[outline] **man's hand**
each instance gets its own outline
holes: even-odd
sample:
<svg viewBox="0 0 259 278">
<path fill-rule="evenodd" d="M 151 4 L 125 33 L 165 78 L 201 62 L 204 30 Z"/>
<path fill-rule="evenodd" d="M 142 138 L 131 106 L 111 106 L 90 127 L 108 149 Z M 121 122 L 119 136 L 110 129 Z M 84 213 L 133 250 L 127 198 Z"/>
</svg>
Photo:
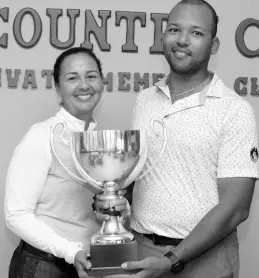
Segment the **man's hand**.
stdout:
<svg viewBox="0 0 259 278">
<path fill-rule="evenodd" d="M 172 264 L 170 260 L 166 257 L 162 257 L 158 258 L 154 257 L 148 257 L 143 260 L 140 261 L 130 262 L 123 263 L 121 267 L 126 270 L 141 270 L 137 273 L 132 275 L 121 275 L 116 277 L 120 278 L 124 278 L 128 277 L 133 278 L 156 278 L 163 277 L 170 272 L 170 269 Z"/>
<path fill-rule="evenodd" d="M 77 271 L 79 278 L 84 278 L 88 277 L 87 272 L 88 269 L 89 271 L 91 267 L 91 263 L 87 260 L 87 256 L 85 252 L 82 250 L 81 250 L 76 253 L 74 261 L 74 265 Z"/>
<path fill-rule="evenodd" d="M 110 218 L 110 216 L 106 214 L 103 214 L 102 211 L 103 209 L 107 209 L 110 207 L 114 207 L 116 211 L 120 211 L 122 214 L 123 215 L 126 210 L 127 199 L 123 197 L 126 193 L 128 191 L 124 190 L 119 190 L 118 193 L 120 197 L 121 198 L 109 201 L 103 199 L 105 198 L 101 195 L 103 194 L 97 194 L 95 200 L 94 205 L 96 209 L 96 216 L 99 221 L 109 220 Z"/>
</svg>

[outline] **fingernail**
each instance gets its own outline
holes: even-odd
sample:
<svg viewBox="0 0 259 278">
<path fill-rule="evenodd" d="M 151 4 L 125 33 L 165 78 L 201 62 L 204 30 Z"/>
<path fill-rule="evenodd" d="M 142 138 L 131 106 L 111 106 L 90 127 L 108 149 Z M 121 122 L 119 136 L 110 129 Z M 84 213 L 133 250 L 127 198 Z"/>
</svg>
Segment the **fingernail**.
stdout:
<svg viewBox="0 0 259 278">
<path fill-rule="evenodd" d="M 127 263 L 124 263 L 120 266 L 125 269 L 127 268 Z"/>
</svg>

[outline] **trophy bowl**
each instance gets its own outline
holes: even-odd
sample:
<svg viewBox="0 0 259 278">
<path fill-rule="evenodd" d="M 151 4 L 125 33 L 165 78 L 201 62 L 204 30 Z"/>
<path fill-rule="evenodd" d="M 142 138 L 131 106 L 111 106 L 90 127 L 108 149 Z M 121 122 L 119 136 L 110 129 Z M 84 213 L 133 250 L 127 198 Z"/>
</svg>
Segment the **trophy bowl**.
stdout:
<svg viewBox="0 0 259 278">
<path fill-rule="evenodd" d="M 72 155 L 77 169 L 84 179 L 88 180 L 91 176 L 90 184 L 94 180 L 102 183 L 97 183 L 102 189 L 105 187 L 105 183 L 109 182 L 113 182 L 117 184 L 117 190 L 121 189 L 122 181 L 126 180 L 137 164 L 140 157 L 139 153 L 140 149 L 140 130 L 128 130 L 124 131 L 116 130 L 96 130 L 98 131 L 73 132 L 71 137 L 72 141 L 71 148 Z"/>
</svg>

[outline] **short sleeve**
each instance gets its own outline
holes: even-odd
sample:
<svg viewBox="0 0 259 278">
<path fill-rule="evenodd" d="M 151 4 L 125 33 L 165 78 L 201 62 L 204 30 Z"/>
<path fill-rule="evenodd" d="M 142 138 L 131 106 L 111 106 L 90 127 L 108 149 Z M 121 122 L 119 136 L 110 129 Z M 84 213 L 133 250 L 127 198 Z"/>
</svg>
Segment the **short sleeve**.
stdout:
<svg viewBox="0 0 259 278">
<path fill-rule="evenodd" d="M 218 169 L 217 176 L 218 178 L 235 177 L 244 177 L 259 178 L 258 148 L 258 141 L 255 117 L 253 110 L 249 103 L 244 100 L 234 101 L 230 107 L 223 121 L 223 124 L 221 136 L 221 143 L 218 155 Z"/>
</svg>

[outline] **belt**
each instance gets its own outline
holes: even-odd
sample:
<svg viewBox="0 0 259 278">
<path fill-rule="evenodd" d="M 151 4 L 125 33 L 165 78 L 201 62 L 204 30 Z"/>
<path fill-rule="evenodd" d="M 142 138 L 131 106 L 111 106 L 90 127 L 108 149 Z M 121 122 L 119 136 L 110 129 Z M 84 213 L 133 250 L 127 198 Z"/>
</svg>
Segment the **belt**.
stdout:
<svg viewBox="0 0 259 278">
<path fill-rule="evenodd" d="M 158 234 L 141 234 L 145 237 L 151 240 L 152 240 L 155 245 L 169 245 L 176 246 L 184 239 L 176 238 L 172 238 L 156 235 Z"/>
<path fill-rule="evenodd" d="M 49 253 L 43 251 L 34 247 L 22 240 L 21 241 L 19 245 L 19 249 L 22 251 L 24 251 L 41 258 L 42 259 L 48 260 L 60 265 L 60 264 L 65 265 L 63 266 L 69 265 L 63 258 L 59 258 Z"/>
</svg>

